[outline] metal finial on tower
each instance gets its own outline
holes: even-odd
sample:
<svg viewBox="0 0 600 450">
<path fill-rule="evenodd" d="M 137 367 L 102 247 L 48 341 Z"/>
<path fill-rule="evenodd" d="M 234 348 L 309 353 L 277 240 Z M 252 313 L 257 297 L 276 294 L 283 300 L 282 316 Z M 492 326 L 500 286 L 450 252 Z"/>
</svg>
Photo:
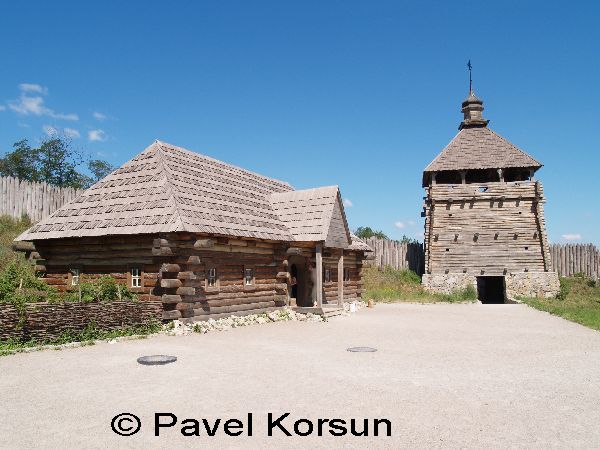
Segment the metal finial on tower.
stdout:
<svg viewBox="0 0 600 450">
<path fill-rule="evenodd" d="M 469 58 L 467 66 L 469 71 L 469 94 L 471 94 L 473 93 L 472 84 L 472 67 L 470 59 Z"/>
</svg>

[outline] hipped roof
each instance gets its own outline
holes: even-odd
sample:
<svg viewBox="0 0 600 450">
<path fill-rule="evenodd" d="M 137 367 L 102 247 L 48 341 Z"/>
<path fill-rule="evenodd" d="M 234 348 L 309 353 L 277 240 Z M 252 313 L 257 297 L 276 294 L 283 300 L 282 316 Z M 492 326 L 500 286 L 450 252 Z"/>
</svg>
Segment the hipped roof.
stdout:
<svg viewBox="0 0 600 450">
<path fill-rule="evenodd" d="M 327 241 L 334 247 L 349 248 L 351 241 L 338 187 L 330 187 L 296 191 L 288 183 L 263 176 L 167 143 L 156 141 L 141 153 L 19 236 L 16 240 L 33 240 L 112 235 L 150 234 L 182 231 L 279 241 Z M 293 207 L 286 205 L 286 192 L 288 200 Z"/>
<path fill-rule="evenodd" d="M 425 169 L 425 173 L 431 172 L 482 169 L 517 168 L 541 168 L 541 164 L 519 148 L 487 127 L 483 126 L 463 128 L 442 151 Z"/>
</svg>

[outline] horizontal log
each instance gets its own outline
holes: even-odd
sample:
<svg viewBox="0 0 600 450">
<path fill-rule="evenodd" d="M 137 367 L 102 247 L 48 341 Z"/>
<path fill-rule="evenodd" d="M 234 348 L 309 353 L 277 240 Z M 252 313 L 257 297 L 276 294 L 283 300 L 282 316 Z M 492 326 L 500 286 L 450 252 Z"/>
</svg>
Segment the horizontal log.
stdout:
<svg viewBox="0 0 600 450">
<path fill-rule="evenodd" d="M 271 301 L 275 301 L 287 298 L 286 296 L 278 295 L 268 295 L 264 296 L 260 296 L 241 298 L 223 299 L 219 299 L 209 300 L 205 303 L 210 307 L 215 307 L 237 305 L 259 303 Z"/>
<path fill-rule="evenodd" d="M 168 272 L 177 273 L 181 271 L 181 269 L 180 265 L 176 264 L 163 263 L 160 270 L 162 272 Z"/>
<path fill-rule="evenodd" d="M 27 241 L 14 241 L 12 244 L 12 249 L 15 251 L 27 252 L 27 251 L 31 252 L 36 250 L 35 246 L 33 242 Z"/>
<path fill-rule="evenodd" d="M 176 293 L 180 295 L 192 296 L 195 295 L 196 291 L 196 288 L 194 287 L 179 287 L 178 289 L 177 287 Z"/>
<path fill-rule="evenodd" d="M 199 316 L 213 314 L 227 313 L 231 314 L 240 311 L 260 309 L 276 306 L 274 301 L 268 301 L 266 302 L 261 302 L 238 305 L 225 306 L 217 307 L 210 307 L 194 309 L 194 316 Z"/>
<path fill-rule="evenodd" d="M 182 286 L 182 281 L 178 279 L 163 279 L 165 278 L 161 279 L 160 286 L 163 288 L 167 289 L 174 288 L 178 288 Z"/>
<path fill-rule="evenodd" d="M 169 241 L 165 239 L 159 238 L 153 240 L 153 247 L 168 247 L 169 245 Z"/>
<path fill-rule="evenodd" d="M 187 263 L 193 265 L 199 265 L 201 264 L 201 260 L 199 256 L 195 255 L 191 255 L 187 260 Z"/>
<path fill-rule="evenodd" d="M 163 304 L 176 304 L 181 302 L 183 298 L 179 295 L 168 294 L 164 294 L 163 296 L 162 294 L 161 300 Z"/>
<path fill-rule="evenodd" d="M 182 320 L 186 323 L 192 323 L 197 322 L 206 321 L 210 319 L 217 319 L 230 317 L 232 315 L 239 317 L 255 314 L 260 314 L 267 313 L 273 311 L 280 310 L 280 307 L 275 306 L 275 307 L 262 308 L 258 309 L 242 311 L 238 311 L 234 313 L 207 314 L 200 315 L 187 319 Z"/>
<path fill-rule="evenodd" d="M 193 247 L 197 249 L 208 248 L 213 248 L 216 242 L 212 239 L 199 239 L 194 243 Z"/>
<path fill-rule="evenodd" d="M 171 248 L 167 247 L 161 247 L 157 248 L 152 248 L 152 255 L 155 256 L 172 256 L 173 252 Z"/>
<path fill-rule="evenodd" d="M 162 316 L 164 320 L 167 320 L 178 319 L 182 317 L 181 312 L 181 311 L 176 310 L 172 310 L 170 311 L 163 311 L 163 312 Z"/>
<path fill-rule="evenodd" d="M 183 271 L 178 273 L 177 278 L 183 280 L 195 280 L 199 279 L 199 276 L 197 275 L 192 271 Z"/>
</svg>

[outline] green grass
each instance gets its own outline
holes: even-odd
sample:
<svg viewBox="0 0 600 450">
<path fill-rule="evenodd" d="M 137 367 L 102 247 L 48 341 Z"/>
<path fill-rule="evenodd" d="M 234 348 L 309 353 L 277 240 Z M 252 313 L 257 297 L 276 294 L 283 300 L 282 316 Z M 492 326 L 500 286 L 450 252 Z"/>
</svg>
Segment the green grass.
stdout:
<svg viewBox="0 0 600 450">
<path fill-rule="evenodd" d="M 152 321 L 140 325 L 128 326 L 110 330 L 103 330 L 99 329 L 92 323 L 87 326 L 84 330 L 78 332 L 74 331 L 65 331 L 58 337 L 54 339 L 44 340 L 32 340 L 23 342 L 14 340 L 0 341 L 0 356 L 8 355 L 29 348 L 47 345 L 58 345 L 76 342 L 80 342 L 86 345 L 93 345 L 96 340 L 108 340 L 128 336 L 144 336 L 155 333 L 161 330 L 161 324 L 157 321 Z"/>
<path fill-rule="evenodd" d="M 449 295 L 441 294 L 434 294 L 426 292 L 421 285 L 421 278 L 414 272 L 406 269 L 398 270 L 387 267 L 380 269 L 371 267 L 363 269 L 365 294 L 364 292 L 363 296 L 365 300 L 372 299 L 378 302 L 419 302 L 423 303 L 446 302 L 452 303 L 459 302 L 472 302 L 477 300 L 477 294 L 474 287 L 470 286 L 466 289 L 457 291 Z"/>
<path fill-rule="evenodd" d="M 0 271 L 11 261 L 20 256 L 20 254 L 12 251 L 12 244 L 14 239 L 25 230 L 31 226 L 31 222 L 27 216 L 24 216 L 20 219 L 15 219 L 7 215 L 0 215 Z"/>
<path fill-rule="evenodd" d="M 527 304 L 539 310 L 545 311 L 591 328 L 593 329 L 600 330 L 600 284 L 591 279 L 580 276 L 568 278 L 560 278 L 561 287 L 560 293 L 557 297 L 552 299 L 532 298 L 520 299 Z"/>
</svg>

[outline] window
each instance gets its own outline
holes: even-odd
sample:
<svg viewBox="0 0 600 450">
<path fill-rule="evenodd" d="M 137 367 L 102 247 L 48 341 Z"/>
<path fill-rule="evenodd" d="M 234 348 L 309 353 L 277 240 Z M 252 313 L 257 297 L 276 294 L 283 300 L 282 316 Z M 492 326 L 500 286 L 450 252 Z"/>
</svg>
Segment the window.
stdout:
<svg viewBox="0 0 600 450">
<path fill-rule="evenodd" d="M 71 286 L 78 286 L 80 283 L 80 269 L 78 268 L 74 268 L 70 270 L 71 274 Z"/>
<path fill-rule="evenodd" d="M 216 268 L 212 267 L 207 270 L 207 274 L 206 278 L 207 282 L 207 287 L 217 287 L 217 272 Z"/>
<path fill-rule="evenodd" d="M 346 281 L 350 281 L 350 269 L 348 268 L 344 268 L 343 273 L 343 280 Z"/>
<path fill-rule="evenodd" d="M 138 267 L 133 267 L 135 268 L 131 268 L 131 287 L 134 288 L 138 288 L 142 287 L 142 272 L 140 268 Z"/>
<path fill-rule="evenodd" d="M 250 286 L 254 284 L 254 270 L 251 268 L 245 268 L 244 273 L 244 285 L 246 286 Z"/>
<path fill-rule="evenodd" d="M 326 268 L 324 271 L 324 282 L 329 283 L 327 282 L 331 282 L 331 270 Z"/>
</svg>

